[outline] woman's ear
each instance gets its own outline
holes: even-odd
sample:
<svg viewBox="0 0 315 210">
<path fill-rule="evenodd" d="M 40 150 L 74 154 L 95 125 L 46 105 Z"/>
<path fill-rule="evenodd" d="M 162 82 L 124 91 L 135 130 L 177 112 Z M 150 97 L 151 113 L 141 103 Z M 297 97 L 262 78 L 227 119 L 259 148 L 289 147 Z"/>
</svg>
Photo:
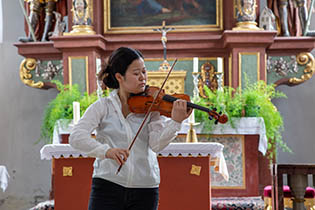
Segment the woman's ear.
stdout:
<svg viewBox="0 0 315 210">
<path fill-rule="evenodd" d="M 115 77 L 119 83 L 122 82 L 123 78 L 124 79 L 122 75 L 119 73 L 115 73 Z"/>
</svg>

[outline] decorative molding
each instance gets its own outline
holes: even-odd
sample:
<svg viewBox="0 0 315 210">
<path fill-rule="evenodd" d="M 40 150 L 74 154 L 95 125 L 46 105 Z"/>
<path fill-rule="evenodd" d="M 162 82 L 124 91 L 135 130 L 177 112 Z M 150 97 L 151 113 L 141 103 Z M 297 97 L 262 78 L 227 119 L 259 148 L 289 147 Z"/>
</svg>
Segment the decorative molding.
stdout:
<svg viewBox="0 0 315 210">
<path fill-rule="evenodd" d="M 166 94 L 175 94 L 175 93 L 179 94 L 183 94 L 185 91 L 185 85 L 186 71 L 173 71 L 170 75 L 168 80 L 165 85 L 165 90 Z M 160 87 L 164 80 L 168 72 L 158 71 L 147 71 L 148 79 L 147 83 L 151 86 L 155 86 Z"/>
<path fill-rule="evenodd" d="M 61 60 L 60 64 L 56 65 L 50 60 L 49 61 L 48 60 L 46 65 L 42 64 L 42 61 L 40 60 L 38 60 L 37 63 L 35 70 L 35 77 L 41 77 L 45 80 L 51 80 L 55 78 L 55 76 L 59 74 L 60 73 L 63 77 L 63 61 Z"/>
<path fill-rule="evenodd" d="M 73 170 L 72 166 L 68 167 L 65 167 L 64 165 L 63 170 L 63 176 L 71 176 L 69 177 L 73 176 Z"/>
<path fill-rule="evenodd" d="M 282 77 L 273 83 L 278 86 L 280 85 L 284 85 L 293 86 L 298 85 L 308 80 L 313 76 L 315 69 L 315 62 L 314 58 L 312 54 L 307 52 L 302 52 L 304 53 L 301 53 L 296 56 L 291 56 L 291 60 L 287 63 L 283 58 L 279 58 L 278 61 L 274 61 L 269 57 L 268 56 L 267 65 L 268 70 L 269 74 L 272 71 L 277 72 L 279 77 L 279 72 Z M 280 66 L 282 66 L 280 70 L 279 71 L 279 67 L 275 71 L 273 66 L 275 62 L 278 66 L 282 65 Z M 300 70 L 298 65 L 303 66 L 301 67 L 305 66 L 303 73 L 299 73 L 299 71 L 302 71 L 300 67 Z M 299 77 L 288 77 L 294 74 L 302 75 L 298 78 Z M 286 77 L 288 73 L 292 74 Z"/>
<path fill-rule="evenodd" d="M 272 56 L 268 56 L 266 68 L 268 73 L 273 72 L 274 72 L 279 76 L 283 77 L 288 75 L 288 73 L 296 73 L 298 72 L 298 68 L 296 58 L 297 60 L 296 56 L 292 55 L 294 56 L 290 56 L 290 61 L 286 61 L 283 57 L 281 57 L 278 59 L 272 60 Z"/>
<path fill-rule="evenodd" d="M 201 67 L 201 72 L 198 85 L 199 93 L 201 97 L 206 98 L 207 98 L 204 91 L 204 85 L 205 85 L 210 89 L 213 91 L 218 89 L 218 83 L 216 75 L 215 69 L 213 65 L 209 62 L 205 62 Z"/>
<path fill-rule="evenodd" d="M 300 53 L 297 57 L 297 63 L 300 65 L 306 65 L 306 67 L 303 72 L 305 73 L 300 77 L 302 78 L 291 78 L 289 79 L 289 83 L 294 84 L 292 85 L 297 85 L 302 83 L 309 79 L 313 76 L 315 69 L 315 61 L 313 55 L 310 53 Z"/>
<path fill-rule="evenodd" d="M 200 166 L 199 166 L 192 164 L 192 165 L 191 169 L 190 174 L 200 176 L 201 171 L 202 167 Z"/>
<path fill-rule="evenodd" d="M 23 83 L 31 87 L 36 88 L 43 88 L 44 86 L 44 82 L 40 81 L 38 82 L 34 82 L 34 80 L 31 80 L 33 77 L 31 73 L 29 72 L 35 70 L 37 63 L 36 59 L 32 58 L 27 58 L 23 60 L 20 65 L 20 78 Z"/>
</svg>

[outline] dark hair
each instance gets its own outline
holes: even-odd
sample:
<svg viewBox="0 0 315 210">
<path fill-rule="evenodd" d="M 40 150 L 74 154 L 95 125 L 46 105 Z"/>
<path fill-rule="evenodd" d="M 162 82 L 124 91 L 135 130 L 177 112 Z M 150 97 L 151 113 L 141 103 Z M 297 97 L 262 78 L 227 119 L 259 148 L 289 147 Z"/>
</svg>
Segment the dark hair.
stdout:
<svg viewBox="0 0 315 210">
<path fill-rule="evenodd" d="M 119 84 L 115 76 L 116 73 L 120 73 L 123 77 L 124 76 L 126 72 L 129 65 L 135 60 L 140 58 L 144 58 L 140 51 L 131 48 L 125 47 L 121 47 L 112 52 L 112 53 L 102 67 L 102 68 L 98 75 L 98 79 L 104 83 L 108 88 L 118 89 L 119 88 Z"/>
</svg>

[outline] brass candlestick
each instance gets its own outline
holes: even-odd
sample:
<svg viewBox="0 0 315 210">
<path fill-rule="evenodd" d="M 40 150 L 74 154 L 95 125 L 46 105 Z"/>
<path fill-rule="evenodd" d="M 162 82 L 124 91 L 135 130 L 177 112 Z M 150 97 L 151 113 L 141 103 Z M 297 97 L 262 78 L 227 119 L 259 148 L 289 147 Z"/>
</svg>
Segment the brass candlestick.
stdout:
<svg viewBox="0 0 315 210">
<path fill-rule="evenodd" d="M 192 127 L 201 123 L 194 123 L 190 122 L 188 123 L 189 125 L 189 131 L 187 132 L 186 139 L 186 143 L 194 143 L 198 142 L 198 140 L 196 132 L 194 128 Z"/>
</svg>

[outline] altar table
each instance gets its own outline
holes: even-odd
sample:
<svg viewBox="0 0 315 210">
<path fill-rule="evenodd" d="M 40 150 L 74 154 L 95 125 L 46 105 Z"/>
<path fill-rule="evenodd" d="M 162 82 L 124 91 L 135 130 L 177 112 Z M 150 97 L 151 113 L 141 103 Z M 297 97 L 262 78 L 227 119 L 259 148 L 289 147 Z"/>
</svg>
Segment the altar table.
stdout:
<svg viewBox="0 0 315 210">
<path fill-rule="evenodd" d="M 201 209 L 205 210 L 210 209 L 211 199 L 210 167 L 211 165 L 228 180 L 228 174 L 223 153 L 223 145 L 218 143 L 172 143 L 159 153 L 158 160 L 160 165 L 161 175 L 159 210 L 174 209 L 188 210 L 195 209 Z M 44 146 L 41 150 L 41 159 L 52 159 L 54 178 L 54 187 L 55 209 L 58 210 L 68 209 L 85 210 L 87 209 L 90 190 L 94 159 L 74 149 L 68 144 L 51 144 Z"/>
</svg>

